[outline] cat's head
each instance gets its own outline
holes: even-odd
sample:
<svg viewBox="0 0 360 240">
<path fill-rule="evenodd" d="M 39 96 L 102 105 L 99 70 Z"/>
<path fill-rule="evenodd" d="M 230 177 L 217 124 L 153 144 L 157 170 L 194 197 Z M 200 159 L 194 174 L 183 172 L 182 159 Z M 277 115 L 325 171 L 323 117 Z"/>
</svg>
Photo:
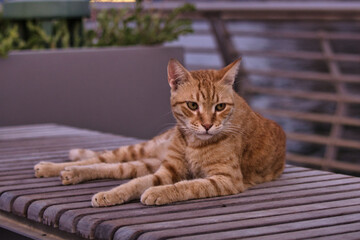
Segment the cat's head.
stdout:
<svg viewBox="0 0 360 240">
<path fill-rule="evenodd" d="M 233 90 L 232 86 L 235 80 L 240 64 L 240 59 L 235 61 L 221 70 L 207 70 L 189 71 L 182 66 L 177 60 L 171 59 L 168 64 L 168 81 L 171 88 L 171 105 L 174 116 L 177 120 L 179 127 L 188 134 L 192 134 L 199 139 L 206 140 L 221 133 L 231 132 L 231 125 L 229 121 L 234 110 L 234 98 L 236 93 Z"/>
</svg>

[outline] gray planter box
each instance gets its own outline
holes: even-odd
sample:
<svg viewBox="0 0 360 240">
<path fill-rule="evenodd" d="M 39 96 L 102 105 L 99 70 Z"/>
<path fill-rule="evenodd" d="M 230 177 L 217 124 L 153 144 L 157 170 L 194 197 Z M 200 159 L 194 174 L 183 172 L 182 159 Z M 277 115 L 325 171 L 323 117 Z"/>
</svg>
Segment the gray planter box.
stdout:
<svg viewBox="0 0 360 240">
<path fill-rule="evenodd" d="M 149 138 L 168 128 L 170 124 L 174 122 L 169 103 L 170 91 L 167 81 L 166 65 L 170 58 L 176 58 L 183 61 L 183 49 L 178 47 L 159 47 L 97 48 L 91 49 L 26 51 L 12 52 L 7 59 L 0 59 L 0 126 L 51 122 L 85 128 L 143 138 Z"/>
</svg>

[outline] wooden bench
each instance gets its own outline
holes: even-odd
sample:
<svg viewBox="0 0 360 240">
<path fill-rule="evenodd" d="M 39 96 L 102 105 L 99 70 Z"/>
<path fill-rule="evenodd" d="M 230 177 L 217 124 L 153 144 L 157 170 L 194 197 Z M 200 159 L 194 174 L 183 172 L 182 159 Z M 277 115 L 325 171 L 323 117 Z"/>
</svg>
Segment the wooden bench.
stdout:
<svg viewBox="0 0 360 240">
<path fill-rule="evenodd" d="M 163 206 L 151 207 L 142 205 L 138 200 L 122 205 L 104 208 L 92 208 L 90 204 L 91 197 L 94 193 L 111 188 L 128 180 L 98 180 L 70 186 L 62 186 L 58 178 L 34 178 L 33 165 L 39 161 L 49 161 L 58 162 L 67 160 L 68 149 L 80 147 L 97 150 L 115 148 L 121 145 L 131 144 L 141 141 L 137 139 L 62 126 L 49 124 L 12 127 L 0 127 L 0 226 L 28 237 L 42 239 L 93 239 L 162 239 L 166 238 L 187 239 L 300 239 L 308 238 L 325 239 L 360 239 L 360 178 L 288 165 L 279 180 L 259 185 L 241 194 L 229 196 L 189 201 Z"/>
</svg>

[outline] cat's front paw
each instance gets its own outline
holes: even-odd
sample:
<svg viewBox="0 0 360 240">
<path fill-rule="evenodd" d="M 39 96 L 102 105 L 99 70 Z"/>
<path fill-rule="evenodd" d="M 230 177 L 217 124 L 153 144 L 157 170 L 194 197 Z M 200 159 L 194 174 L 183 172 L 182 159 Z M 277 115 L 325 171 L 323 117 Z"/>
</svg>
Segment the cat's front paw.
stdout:
<svg viewBox="0 0 360 240">
<path fill-rule="evenodd" d="M 116 205 L 121 204 L 127 201 L 128 200 L 125 193 L 116 193 L 109 191 L 106 192 L 100 192 L 96 194 L 92 197 L 92 199 L 91 203 L 93 207 L 104 207 Z"/>
<path fill-rule="evenodd" d="M 83 179 L 81 178 L 80 171 L 76 168 L 78 167 L 66 167 L 62 172 L 61 170 L 60 175 L 63 186 L 64 185 L 76 184 L 82 182 Z"/>
<path fill-rule="evenodd" d="M 170 203 L 176 201 L 173 199 L 171 199 L 172 194 L 168 194 L 168 192 L 165 186 L 159 186 L 155 187 L 152 187 L 148 189 L 142 194 L 141 198 L 141 202 L 146 205 L 162 205 Z"/>
<path fill-rule="evenodd" d="M 58 176 L 60 172 L 60 170 L 57 166 L 56 163 L 50 162 L 40 162 L 34 166 L 35 176 L 38 177 L 51 177 Z"/>
</svg>

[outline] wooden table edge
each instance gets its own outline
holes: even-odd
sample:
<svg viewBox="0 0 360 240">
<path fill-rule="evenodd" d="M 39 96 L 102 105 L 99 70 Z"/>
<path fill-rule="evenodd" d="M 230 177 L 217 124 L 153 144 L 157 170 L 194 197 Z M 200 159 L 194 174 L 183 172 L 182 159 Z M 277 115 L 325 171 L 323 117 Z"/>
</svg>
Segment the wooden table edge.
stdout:
<svg viewBox="0 0 360 240">
<path fill-rule="evenodd" d="M 77 235 L 65 232 L 51 226 L 43 225 L 45 224 L 35 222 L 25 218 L 14 215 L 13 214 L 0 211 L 0 227 L 14 233 L 33 239 L 59 240 L 66 240 L 70 239 L 75 240 L 84 240 L 84 238 L 77 236 Z"/>
</svg>

